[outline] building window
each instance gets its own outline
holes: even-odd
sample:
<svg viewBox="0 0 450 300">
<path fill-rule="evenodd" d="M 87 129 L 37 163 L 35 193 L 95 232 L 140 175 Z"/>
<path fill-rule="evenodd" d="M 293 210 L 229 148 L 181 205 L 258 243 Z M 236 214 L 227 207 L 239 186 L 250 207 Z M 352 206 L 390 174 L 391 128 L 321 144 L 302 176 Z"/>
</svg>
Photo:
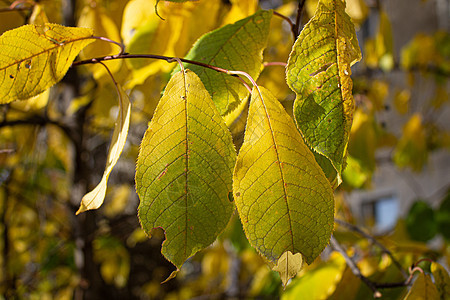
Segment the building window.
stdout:
<svg viewBox="0 0 450 300">
<path fill-rule="evenodd" d="M 385 196 L 363 202 L 361 207 L 362 215 L 363 220 L 366 225 L 373 228 L 377 233 L 383 233 L 393 229 L 397 221 L 399 213 L 399 203 L 397 197 L 393 195 Z"/>
</svg>

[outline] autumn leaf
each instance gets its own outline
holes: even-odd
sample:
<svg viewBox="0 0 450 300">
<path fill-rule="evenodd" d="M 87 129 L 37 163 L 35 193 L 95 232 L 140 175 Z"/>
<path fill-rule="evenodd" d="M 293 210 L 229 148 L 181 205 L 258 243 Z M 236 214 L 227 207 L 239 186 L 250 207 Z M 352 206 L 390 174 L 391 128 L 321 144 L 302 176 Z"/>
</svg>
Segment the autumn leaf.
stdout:
<svg viewBox="0 0 450 300">
<path fill-rule="evenodd" d="M 435 280 L 435 284 L 438 291 L 440 298 L 438 299 L 445 300 L 450 294 L 450 278 L 449 274 L 445 268 L 438 263 L 434 262 L 432 263 L 431 264 L 431 271 Z"/>
<path fill-rule="evenodd" d="M 141 201 L 139 207 L 139 218 L 145 231 L 149 234 L 153 228 L 162 227 L 165 232 L 166 239 L 162 246 L 162 254 L 179 269 L 186 259 L 212 243 L 227 224 L 233 211 L 233 205 L 228 198 L 232 186 L 232 172 L 236 156 L 231 135 L 199 78 L 194 72 L 187 69 L 185 73 L 179 72 L 172 77 L 167 86 L 142 141 L 137 163 L 136 176 L 136 189 Z"/>
<path fill-rule="evenodd" d="M 262 98 L 255 88 L 252 93 L 244 141 L 237 160 L 233 178 L 233 190 L 235 202 L 247 237 L 251 245 L 255 248 L 274 265 L 278 265 L 285 252 L 289 251 L 294 255 L 301 253 L 308 264 L 312 263 L 329 242 L 333 225 L 334 202 L 332 189 L 312 153 L 304 143 L 293 121 L 275 97 L 267 90 L 260 87 Z M 288 269 L 285 273 L 292 277 L 293 272 Z M 283 277 L 285 282 L 289 278 Z"/>
<path fill-rule="evenodd" d="M 261 72 L 262 60 L 262 52 L 265 47 L 269 31 L 270 22 L 272 15 L 272 11 L 263 11 L 261 10 L 251 16 L 241 20 L 233 24 L 227 25 L 204 35 L 195 43 L 185 58 L 230 70 L 237 70 L 247 72 L 255 81 Z M 234 109 L 244 98 L 248 96 L 248 92 L 244 85 L 236 78 L 198 65 L 186 64 L 186 66 L 197 74 L 205 85 L 221 115 L 225 115 Z"/>
<path fill-rule="evenodd" d="M 80 208 L 76 213 L 77 215 L 85 211 L 99 208 L 102 204 L 105 198 L 108 179 L 113 168 L 116 164 L 121 154 L 126 142 L 130 122 L 131 108 L 131 104 L 127 95 L 119 85 L 117 85 L 119 100 L 119 113 L 116 122 L 108 154 L 106 167 L 100 182 L 96 187 L 82 198 Z"/>
<path fill-rule="evenodd" d="M 400 167 L 411 166 L 413 170 L 420 171 L 427 161 L 428 157 L 427 145 L 425 128 L 422 123 L 422 119 L 421 115 L 416 113 L 410 118 L 403 128 L 403 133 L 394 151 L 393 161 Z"/>
<path fill-rule="evenodd" d="M 345 12 L 345 3 L 341 0 L 320 0 L 315 15 L 305 26 L 293 47 L 287 66 L 287 82 L 289 86 L 297 95 L 294 105 L 294 114 L 296 122 L 307 144 L 315 151 L 329 159 L 336 170 L 339 184 L 341 180 L 340 176 L 345 166 L 345 159 L 347 151 L 348 136 L 351 128 L 354 106 L 354 101 L 352 95 L 352 82 L 350 77 L 351 71 L 350 66 L 360 60 L 361 55 L 354 27 L 349 17 Z"/>
<path fill-rule="evenodd" d="M 403 300 L 418 300 L 439 299 L 439 295 L 438 291 L 436 287 L 432 281 L 430 276 L 421 272 L 418 276 L 408 293 Z"/>
<path fill-rule="evenodd" d="M 99 5 L 92 7 L 88 5 L 82 10 L 81 15 L 78 21 L 78 27 L 91 28 L 96 36 L 106 37 L 114 41 L 120 41 L 120 37 L 119 32 L 114 22 L 107 14 L 104 8 Z M 99 41 L 86 47 L 81 51 L 80 56 L 81 59 L 87 59 L 104 56 L 117 54 L 120 52 L 120 48 L 116 45 L 103 41 Z M 105 68 L 98 64 L 92 64 L 87 66 L 92 72 L 95 79 L 98 80 L 103 77 L 108 80 L 108 74 Z M 117 72 L 122 64 L 122 60 L 115 60 L 107 62 L 109 70 L 113 73 Z"/>
<path fill-rule="evenodd" d="M 17 100 L 23 100 L 38 95 L 62 79 L 78 54 L 82 49 L 94 40 L 89 38 L 93 35 L 91 29 L 65 27 L 60 25 L 47 23 L 43 26 L 37 25 L 27 25 L 5 32 L 0 38 L 0 104 L 5 104 Z"/>
</svg>

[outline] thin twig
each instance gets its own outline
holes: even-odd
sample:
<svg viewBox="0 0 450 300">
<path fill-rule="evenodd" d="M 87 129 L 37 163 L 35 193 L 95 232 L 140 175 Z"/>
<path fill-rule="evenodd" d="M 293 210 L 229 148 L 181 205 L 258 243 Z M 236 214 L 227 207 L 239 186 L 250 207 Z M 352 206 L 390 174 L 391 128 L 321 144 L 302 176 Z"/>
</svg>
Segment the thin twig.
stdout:
<svg viewBox="0 0 450 300">
<path fill-rule="evenodd" d="M 304 5 L 306 0 L 299 0 L 299 3 L 297 13 L 296 22 L 294 26 L 293 25 L 292 30 L 294 34 L 294 39 L 295 41 L 300 33 L 301 23 L 304 7 Z"/>
<path fill-rule="evenodd" d="M 335 218 L 335 222 L 342 226 L 346 227 L 352 231 L 356 232 L 376 245 L 385 253 L 390 257 L 393 262 L 400 271 L 405 279 L 409 276 L 407 274 L 406 272 L 390 251 L 382 244 L 375 239 L 375 238 L 361 230 L 361 229 L 354 225 L 346 222 L 342 220 L 338 219 Z"/>
<path fill-rule="evenodd" d="M 92 38 L 104 41 L 115 44 L 115 45 L 119 46 L 121 50 L 119 54 L 118 54 L 119 56 L 125 53 L 125 48 L 124 44 L 120 43 L 105 37 L 96 36 L 92 36 L 88 38 Z"/>
<path fill-rule="evenodd" d="M 330 243 L 333 249 L 340 253 L 344 258 L 348 267 L 350 268 L 353 274 L 359 278 L 372 290 L 374 299 L 375 298 L 379 298 L 383 295 L 377 290 L 377 288 L 373 282 L 363 275 L 359 269 L 354 261 L 349 257 L 345 251 L 333 236 L 331 236 Z"/>
<path fill-rule="evenodd" d="M 289 17 L 285 16 L 279 12 L 273 11 L 273 13 L 274 15 L 279 17 L 283 19 L 288 22 L 291 28 L 292 34 L 293 32 L 294 41 L 296 40 L 297 36 L 296 30 L 295 28 L 295 24 L 291 21 Z"/>
<path fill-rule="evenodd" d="M 93 64 L 97 63 L 101 61 L 106 61 L 118 59 L 141 58 L 157 59 L 164 60 L 168 62 L 176 62 L 176 57 L 170 57 L 161 55 L 145 54 L 125 54 L 120 55 L 108 56 L 99 57 L 91 59 L 73 62 L 72 66 L 76 66 L 88 64 Z M 192 64 L 200 66 L 214 70 L 218 72 L 226 73 L 230 71 L 229 70 L 204 63 L 190 60 L 188 59 L 178 58 L 183 62 Z"/>
<path fill-rule="evenodd" d="M 34 8 L 32 7 L 17 7 L 15 8 L 8 7 L 4 8 L 0 8 L 0 13 L 5 12 L 9 12 L 18 11 L 16 12 L 23 11 L 28 11 Z"/>
</svg>

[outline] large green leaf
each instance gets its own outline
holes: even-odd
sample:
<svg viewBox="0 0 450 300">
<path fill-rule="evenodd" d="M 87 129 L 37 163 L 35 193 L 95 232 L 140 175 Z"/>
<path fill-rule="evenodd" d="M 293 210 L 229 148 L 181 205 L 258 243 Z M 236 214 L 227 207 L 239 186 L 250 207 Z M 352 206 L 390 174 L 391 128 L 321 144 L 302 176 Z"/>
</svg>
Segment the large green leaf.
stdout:
<svg viewBox="0 0 450 300">
<path fill-rule="evenodd" d="M 294 105 L 294 113 L 297 125 L 308 145 L 313 149 L 329 159 L 337 172 L 339 183 L 341 173 L 345 166 L 348 138 L 351 126 L 354 107 L 354 101 L 352 96 L 351 65 L 360 60 L 361 55 L 353 24 L 350 18 L 345 12 L 345 3 L 341 0 L 320 0 L 315 15 L 305 27 L 293 47 L 287 66 L 287 83 L 297 96 Z"/>
<path fill-rule="evenodd" d="M 254 14 L 233 24 L 227 25 L 204 35 L 196 42 L 185 58 L 230 70 L 235 70 L 247 72 L 255 81 L 259 75 L 262 67 L 262 53 L 266 45 L 268 36 L 272 11 L 265 11 L 261 10 Z M 225 115 L 234 109 L 244 98 L 248 96 L 248 92 L 245 87 L 237 78 L 196 65 L 187 64 L 187 67 L 194 71 L 201 79 L 212 98 L 221 115 Z"/>
<path fill-rule="evenodd" d="M 162 247 L 162 254 L 179 269 L 186 259 L 205 247 L 211 244 L 228 223 L 233 210 L 233 204 L 227 199 L 232 187 L 232 172 L 236 157 L 231 135 L 199 78 L 194 72 L 187 70 L 185 74 L 178 72 L 171 78 L 159 103 L 143 139 L 137 163 L 136 178 L 136 189 L 140 198 L 139 217 L 144 230 L 148 233 L 155 227 L 162 227 L 165 231 L 166 239 Z"/>
<path fill-rule="evenodd" d="M 65 74 L 80 51 L 94 40 L 88 38 L 92 36 L 92 30 L 84 28 L 75 28 L 65 27 L 60 25 L 48 23 L 44 25 L 27 25 L 5 32 L 0 38 L 0 104 L 4 104 L 17 100 L 24 100 L 41 93 L 62 79 Z"/>
<path fill-rule="evenodd" d="M 334 201 L 332 189 L 322 170 L 315 160 L 313 154 L 305 144 L 293 121 L 275 97 L 267 90 L 261 87 L 262 100 L 257 90 L 253 90 L 244 141 L 237 160 L 233 180 L 233 193 L 241 220 L 246 234 L 251 244 L 272 263 L 276 264 L 283 254 L 289 250 L 294 255 L 301 252 L 307 263 L 311 263 L 322 251 L 329 242 L 333 226 Z"/>
</svg>

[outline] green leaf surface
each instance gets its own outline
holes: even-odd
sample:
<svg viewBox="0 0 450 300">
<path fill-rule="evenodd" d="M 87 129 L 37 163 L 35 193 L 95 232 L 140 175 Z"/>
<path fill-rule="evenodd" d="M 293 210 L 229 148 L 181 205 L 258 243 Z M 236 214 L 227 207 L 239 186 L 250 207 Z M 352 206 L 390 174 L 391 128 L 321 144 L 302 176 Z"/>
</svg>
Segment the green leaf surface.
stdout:
<svg viewBox="0 0 450 300">
<path fill-rule="evenodd" d="M 178 72 L 171 78 L 159 103 L 143 139 L 137 163 L 136 178 L 136 189 L 140 198 L 139 217 L 144 230 L 148 233 L 154 228 L 161 227 L 165 230 L 166 239 L 162 246 L 162 254 L 179 269 L 186 259 L 212 243 L 227 224 L 233 211 L 233 204 L 228 200 L 228 195 L 232 188 L 232 172 L 236 157 L 231 135 L 199 78 L 194 72 L 187 70 L 185 74 Z"/>
<path fill-rule="evenodd" d="M 276 98 L 267 90 L 261 87 L 262 100 L 257 90 L 253 91 L 250 105 L 244 142 L 239 153 L 234 173 L 233 186 L 234 197 L 245 232 L 251 244 L 274 265 L 285 252 L 289 251 L 293 254 L 302 253 L 307 263 L 311 263 L 322 251 L 329 242 L 333 226 L 334 201 L 332 189 L 322 170 L 316 162 L 312 153 L 305 144 L 293 121 Z"/>
<path fill-rule="evenodd" d="M 65 74 L 80 51 L 94 40 L 88 38 L 92 36 L 92 30 L 84 28 L 65 27 L 60 25 L 48 23 L 42 26 L 40 25 L 27 25 L 5 32 L 0 38 L 0 104 L 9 103 L 16 100 L 24 100 L 41 93 L 62 79 Z"/>
<path fill-rule="evenodd" d="M 272 15 L 272 11 L 265 11 L 261 10 L 252 15 L 233 24 L 227 25 L 204 35 L 195 43 L 185 58 L 230 70 L 235 70 L 247 72 L 255 81 L 261 72 L 262 64 L 262 53 L 266 45 Z M 225 115 L 234 109 L 248 94 L 246 87 L 235 77 L 196 65 L 186 64 L 186 66 L 197 74 L 205 85 L 221 115 Z"/>
<path fill-rule="evenodd" d="M 294 114 L 297 125 L 306 141 L 314 150 L 328 158 L 340 176 L 345 166 L 348 138 L 351 126 L 354 107 L 354 101 L 352 96 L 351 65 L 362 59 L 353 23 L 350 18 L 345 12 L 345 3 L 341 0 L 320 0 L 315 15 L 304 28 L 294 45 L 287 66 L 287 82 L 289 86 L 297 95 L 294 105 Z"/>
</svg>

